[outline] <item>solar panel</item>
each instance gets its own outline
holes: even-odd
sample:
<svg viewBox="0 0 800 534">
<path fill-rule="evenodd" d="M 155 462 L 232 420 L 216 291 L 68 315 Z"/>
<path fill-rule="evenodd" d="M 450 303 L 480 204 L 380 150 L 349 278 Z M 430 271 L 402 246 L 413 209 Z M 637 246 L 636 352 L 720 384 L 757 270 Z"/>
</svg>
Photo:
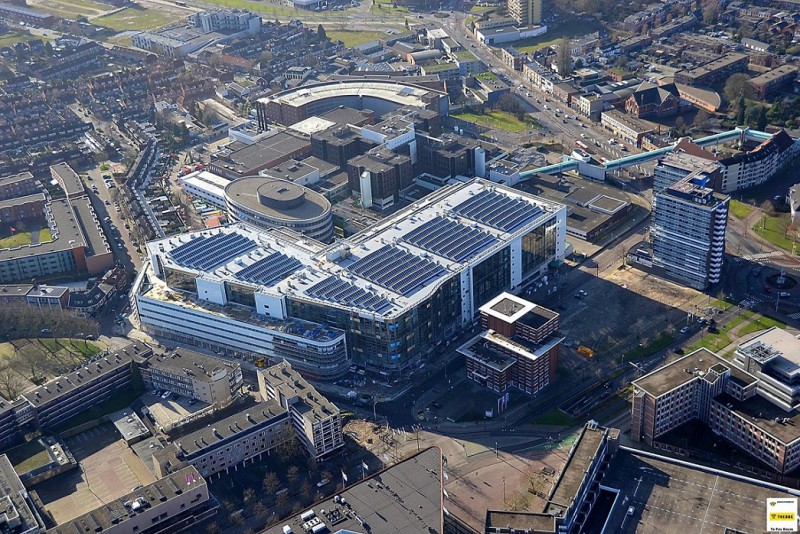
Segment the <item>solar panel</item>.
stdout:
<svg viewBox="0 0 800 534">
<path fill-rule="evenodd" d="M 386 299 L 334 276 L 330 276 L 305 291 L 309 296 L 335 302 L 376 312 L 380 312 L 391 307 L 391 303 Z"/>
<path fill-rule="evenodd" d="M 467 259 L 497 242 L 493 236 L 479 229 L 469 227 L 452 220 L 441 217 L 436 217 L 404 236 L 404 240 L 414 245 L 454 261 L 461 262 Z"/>
<path fill-rule="evenodd" d="M 260 259 L 254 263 L 246 267 L 235 274 L 236 278 L 245 281 L 258 284 L 269 285 L 275 281 L 283 279 L 288 275 L 296 271 L 302 267 L 301 261 L 285 255 L 281 253 L 273 253 L 266 257 Z"/>
<path fill-rule="evenodd" d="M 175 262 L 184 266 L 201 270 L 208 270 L 229 261 L 233 258 L 251 249 L 256 247 L 256 243 L 248 238 L 236 233 L 219 233 L 210 237 L 200 236 L 172 250 L 170 255 Z"/>
<path fill-rule="evenodd" d="M 506 232 L 511 232 L 540 215 L 543 210 L 539 207 L 531 204 L 520 198 L 513 198 L 493 191 L 485 190 L 455 207 L 454 212 L 464 217 Z"/>
<path fill-rule="evenodd" d="M 396 247 L 387 245 L 359 260 L 349 267 L 350 271 L 361 277 L 405 296 L 412 292 L 429 281 L 444 274 L 445 270 L 442 266 Z"/>
</svg>

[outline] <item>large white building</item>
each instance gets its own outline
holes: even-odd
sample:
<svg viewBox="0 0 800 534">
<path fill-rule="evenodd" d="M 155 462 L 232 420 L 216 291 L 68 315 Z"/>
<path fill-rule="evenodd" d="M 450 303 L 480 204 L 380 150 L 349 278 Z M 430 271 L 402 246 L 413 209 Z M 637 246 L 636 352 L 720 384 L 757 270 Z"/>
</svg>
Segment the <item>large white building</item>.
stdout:
<svg viewBox="0 0 800 534">
<path fill-rule="evenodd" d="M 224 351 L 239 357 L 285 359 L 304 375 L 325 378 L 337 376 L 349 365 L 348 356 L 374 373 L 393 379 L 443 341 L 472 325 L 480 306 L 503 291 L 515 291 L 526 281 L 545 274 L 551 263 L 564 259 L 567 211 L 563 205 L 479 179 L 447 186 L 349 238 L 328 246 L 286 230 L 261 230 L 240 222 L 223 228 L 180 235 L 148 243 L 147 250 L 150 261 L 135 282 L 131 298 L 143 329 L 157 335 Z"/>
</svg>

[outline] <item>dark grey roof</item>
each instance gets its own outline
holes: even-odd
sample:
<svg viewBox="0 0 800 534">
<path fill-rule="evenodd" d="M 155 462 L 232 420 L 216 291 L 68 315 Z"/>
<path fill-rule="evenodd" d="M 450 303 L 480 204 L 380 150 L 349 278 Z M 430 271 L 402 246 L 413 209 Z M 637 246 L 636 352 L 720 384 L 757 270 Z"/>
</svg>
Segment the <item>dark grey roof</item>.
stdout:
<svg viewBox="0 0 800 534">
<path fill-rule="evenodd" d="M 348 531 L 375 534 L 399 534 L 443 532 L 442 517 L 442 456 L 439 448 L 430 448 L 416 455 L 351 486 L 339 494 L 347 504 L 336 503 L 333 498 L 319 502 L 304 510 L 313 510 L 319 519 L 327 525 L 330 532 Z M 265 530 L 262 534 L 283 534 L 283 525 L 289 525 L 296 534 L 304 532 L 302 520 L 299 515 L 280 522 Z M 351 484 L 358 477 L 358 473 L 348 473 Z M 369 465 L 370 469 L 378 469 L 378 465 Z"/>
</svg>

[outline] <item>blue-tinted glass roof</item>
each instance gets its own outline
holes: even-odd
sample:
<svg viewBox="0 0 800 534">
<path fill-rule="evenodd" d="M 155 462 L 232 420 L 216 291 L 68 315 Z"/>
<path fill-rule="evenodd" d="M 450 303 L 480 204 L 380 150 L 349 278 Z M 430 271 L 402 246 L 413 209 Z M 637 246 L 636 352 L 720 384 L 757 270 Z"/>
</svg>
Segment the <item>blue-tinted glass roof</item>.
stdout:
<svg viewBox="0 0 800 534">
<path fill-rule="evenodd" d="M 201 270 L 209 270 L 230 260 L 257 246 L 254 241 L 237 233 L 218 233 L 210 237 L 200 236 L 173 249 L 170 254 L 171 258 L 180 265 Z"/>
<path fill-rule="evenodd" d="M 465 260 L 496 243 L 497 241 L 493 236 L 479 229 L 470 227 L 442 217 L 436 217 L 404 236 L 404 240 L 414 245 L 454 261 L 461 262 Z"/>
<path fill-rule="evenodd" d="M 274 253 L 266 257 L 260 259 L 254 263 L 246 267 L 235 274 L 236 278 L 248 282 L 267 285 L 284 278 L 302 267 L 302 263 L 298 260 L 280 253 Z"/>
<path fill-rule="evenodd" d="M 446 272 L 443 267 L 397 247 L 385 246 L 380 249 L 359 260 L 349 267 L 350 271 L 359 276 L 402 295 L 406 296 L 430 280 L 442 275 Z"/>
<path fill-rule="evenodd" d="M 380 312 L 391 307 L 391 303 L 386 299 L 334 276 L 329 276 L 324 280 L 316 284 L 306 291 L 309 296 L 326 300 L 337 302 L 344 305 L 356 307 L 376 312 Z"/>
<path fill-rule="evenodd" d="M 506 232 L 511 232 L 540 215 L 544 210 L 519 198 L 513 198 L 488 190 L 484 190 L 455 207 L 453 212 L 461 216 Z"/>
</svg>

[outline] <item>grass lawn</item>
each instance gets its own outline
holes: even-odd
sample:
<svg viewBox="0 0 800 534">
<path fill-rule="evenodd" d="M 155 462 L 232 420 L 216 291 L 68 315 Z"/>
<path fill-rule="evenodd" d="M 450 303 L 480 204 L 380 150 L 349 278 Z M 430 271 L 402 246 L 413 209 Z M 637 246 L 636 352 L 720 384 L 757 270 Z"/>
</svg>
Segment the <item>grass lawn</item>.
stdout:
<svg viewBox="0 0 800 534">
<path fill-rule="evenodd" d="M 475 14 L 480 14 L 478 15 L 485 13 L 489 11 L 494 11 L 496 8 L 496 6 L 476 6 L 478 5 L 474 6 L 470 9 L 470 13 Z"/>
<path fill-rule="evenodd" d="M 156 28 L 164 25 L 175 20 L 176 13 L 164 10 L 148 9 L 133 4 L 125 9 L 109 15 L 96 18 L 92 22 L 97 25 L 119 31 L 132 30 L 146 30 Z"/>
<path fill-rule="evenodd" d="M 326 29 L 326 35 L 333 41 L 339 40 L 343 42 L 345 47 L 350 47 L 357 46 L 364 43 L 382 38 L 390 37 L 385 30 L 381 31 L 352 31 L 346 30 L 342 31 L 328 30 Z"/>
<path fill-rule="evenodd" d="M 728 346 L 732 342 L 725 331 L 721 330 L 718 334 L 709 334 L 705 336 L 698 342 L 694 344 L 685 351 L 688 353 L 701 348 L 705 348 L 713 352 L 717 352 Z"/>
<path fill-rule="evenodd" d="M 534 424 L 560 426 L 571 426 L 576 423 L 576 419 L 563 412 L 557 408 L 552 408 L 552 409 L 537 417 L 530 421 Z"/>
<path fill-rule="evenodd" d="M 665 332 L 663 332 L 651 340 L 648 344 L 635 347 L 635 348 L 628 351 L 623 355 L 624 360 L 620 361 L 631 361 L 652 355 L 665 348 L 669 345 L 674 342 L 674 337 Z"/>
<path fill-rule="evenodd" d="M 16 472 L 21 474 L 45 465 L 50 462 L 50 456 L 44 446 L 38 440 L 34 440 L 5 451 Z"/>
<path fill-rule="evenodd" d="M 745 326 L 739 331 L 739 335 L 742 336 L 762 330 L 768 329 L 776 326 L 782 328 L 787 327 L 784 323 L 765 316 L 759 316 L 756 320 Z"/>
<path fill-rule="evenodd" d="M 73 20 L 80 16 L 92 17 L 114 9 L 114 7 L 89 0 L 45 0 L 47 1 L 31 2 L 31 5 L 41 11 L 45 11 L 54 15 Z"/>
<path fill-rule="evenodd" d="M 504 111 L 496 110 L 490 110 L 482 114 L 468 113 L 453 114 L 453 116 L 462 120 L 479 124 L 493 128 L 500 129 L 514 133 L 521 133 L 536 127 L 536 122 L 531 119 L 519 120 L 512 114 Z"/>
<path fill-rule="evenodd" d="M 12 31 L 1 34 L 0 37 L 0 47 L 4 47 L 13 45 L 19 42 L 23 42 L 31 40 L 36 38 L 36 37 L 26 33 L 21 33 Z"/>
<path fill-rule="evenodd" d="M 538 50 L 555 44 L 562 38 L 572 38 L 590 33 L 602 29 L 602 25 L 595 21 L 589 22 L 576 18 L 565 20 L 557 27 L 550 29 L 543 35 L 519 41 L 515 44 L 515 48 L 524 53 L 534 52 Z"/>
<path fill-rule="evenodd" d="M 29 245 L 31 242 L 31 234 L 28 232 L 19 232 L 15 234 L 1 239 L 0 240 L 0 249 L 16 247 L 25 245 Z"/>
<path fill-rule="evenodd" d="M 40 230 L 39 237 L 39 242 L 46 242 L 51 241 L 53 240 L 51 232 L 48 226 Z"/>
<path fill-rule="evenodd" d="M 792 252 L 793 241 L 791 237 L 794 231 L 790 226 L 790 218 L 789 214 L 777 214 L 773 215 L 765 215 L 754 225 L 753 230 L 757 234 L 771 243 L 787 251 Z"/>
<path fill-rule="evenodd" d="M 754 209 L 753 207 L 740 201 L 735 200 L 731 200 L 729 208 L 729 211 L 732 216 L 737 218 L 742 219 L 746 218 Z"/>
</svg>

